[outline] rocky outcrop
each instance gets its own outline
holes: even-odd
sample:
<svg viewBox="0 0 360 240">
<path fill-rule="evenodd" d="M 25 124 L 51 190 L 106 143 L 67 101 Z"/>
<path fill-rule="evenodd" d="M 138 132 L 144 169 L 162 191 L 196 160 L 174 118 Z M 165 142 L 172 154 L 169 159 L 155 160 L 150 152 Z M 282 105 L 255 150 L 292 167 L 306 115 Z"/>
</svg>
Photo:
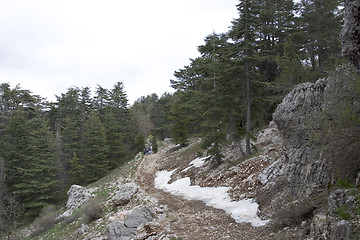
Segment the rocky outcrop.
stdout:
<svg viewBox="0 0 360 240">
<path fill-rule="evenodd" d="M 282 134 L 284 147 L 282 165 L 286 164 L 285 175 L 289 184 L 289 190 L 291 195 L 298 196 L 307 197 L 316 189 L 320 189 L 328 185 L 331 179 L 328 163 L 322 159 L 322 153 L 323 149 L 313 144 L 312 140 L 319 132 L 318 124 L 316 122 L 323 110 L 324 104 L 324 94 L 327 84 L 327 80 L 321 79 L 314 83 L 306 83 L 298 85 L 286 96 L 281 104 L 277 108 L 273 116 L 274 120 Z M 269 170 L 274 169 L 278 169 L 270 166 Z"/>
<path fill-rule="evenodd" d="M 356 135 L 349 124 L 348 135 L 341 119 L 346 118 L 344 109 L 348 110 L 348 115 L 352 116 L 360 112 L 357 102 L 357 95 L 353 79 L 357 79 L 355 70 L 350 66 L 342 66 L 325 79 L 321 79 L 314 83 L 306 83 L 298 85 L 286 96 L 273 115 L 273 119 L 278 126 L 283 138 L 283 156 L 262 171 L 259 177 L 260 182 L 265 185 L 280 179 L 279 184 L 286 187 L 284 196 L 296 200 L 291 203 L 284 202 L 286 198 L 276 202 L 278 206 L 285 205 L 293 206 L 302 214 L 301 206 L 309 205 L 312 200 L 315 207 L 309 212 L 309 218 L 300 218 L 311 222 L 310 235 L 318 239 L 352 239 L 353 234 L 358 233 L 358 210 L 360 194 L 354 189 L 330 189 L 330 185 L 334 186 L 341 172 L 356 175 L 360 168 L 358 160 L 358 150 L 351 149 L 351 136 Z M 277 195 L 270 193 L 279 191 L 276 184 L 259 198 L 259 202 L 263 201 L 263 205 L 275 202 Z M 354 156 L 354 162 L 349 158 L 340 155 L 348 154 L 352 152 Z M 291 219 L 294 214 L 289 211 L 285 215 Z M 344 141 L 343 145 L 339 144 L 339 140 Z M 285 179 L 286 183 L 280 181 Z"/>
<path fill-rule="evenodd" d="M 139 187 L 138 186 L 136 183 L 127 183 L 122 187 L 121 187 L 112 200 L 114 205 L 117 206 L 126 205 L 137 192 Z"/>
<path fill-rule="evenodd" d="M 339 119 L 344 118 L 343 110 L 347 109 L 349 116 L 360 112 L 360 107 L 357 103 L 358 95 L 353 79 L 357 78 L 355 71 L 352 67 L 346 65 L 340 67 L 327 78 L 318 80 L 316 83 L 305 83 L 298 85 L 284 98 L 282 103 L 277 108 L 273 115 L 273 119 L 277 125 L 283 137 L 283 155 L 281 163 L 275 164 L 286 167 L 283 172 L 287 179 L 289 186 L 289 193 L 294 197 L 300 196 L 306 198 L 316 191 L 326 189 L 328 185 L 333 179 L 332 173 L 337 172 L 341 174 L 343 172 L 349 175 L 355 175 L 360 167 L 356 157 L 358 148 L 351 145 L 342 125 Z M 267 169 L 268 175 L 278 169 L 271 166 Z M 339 144 L 339 137 L 335 138 L 331 136 L 341 136 L 346 136 L 342 138 L 344 143 Z M 338 152 L 343 154 L 350 154 L 348 158 L 341 160 L 345 156 L 339 156 Z M 349 137 L 354 136 L 354 131 L 349 128 Z M 333 134 L 342 130 L 342 134 Z M 260 180 L 266 182 L 266 177 Z M 349 148 L 348 152 L 345 148 Z M 347 160 L 347 164 L 343 163 Z M 356 145 L 356 138 L 354 141 Z"/>
<path fill-rule="evenodd" d="M 344 56 L 348 59 L 359 69 L 360 69 L 360 0 L 345 0 L 345 19 L 343 28 L 341 33 L 342 43 L 342 51 Z"/>
<path fill-rule="evenodd" d="M 88 200 L 93 196 L 92 193 L 93 192 L 91 189 L 87 189 L 81 186 L 77 185 L 72 185 L 69 190 L 67 194 L 68 196 L 68 200 L 66 206 L 67 210 L 59 217 L 68 217 L 72 215 L 75 210 L 79 208 L 82 204 Z"/>
<path fill-rule="evenodd" d="M 142 208 L 136 209 L 126 215 L 125 221 L 117 221 L 110 223 L 107 227 L 108 239 L 111 240 L 126 240 L 133 239 L 135 235 L 137 228 L 141 226 L 141 225 L 152 221 L 154 217 L 152 213 L 148 208 L 144 207 Z"/>
</svg>

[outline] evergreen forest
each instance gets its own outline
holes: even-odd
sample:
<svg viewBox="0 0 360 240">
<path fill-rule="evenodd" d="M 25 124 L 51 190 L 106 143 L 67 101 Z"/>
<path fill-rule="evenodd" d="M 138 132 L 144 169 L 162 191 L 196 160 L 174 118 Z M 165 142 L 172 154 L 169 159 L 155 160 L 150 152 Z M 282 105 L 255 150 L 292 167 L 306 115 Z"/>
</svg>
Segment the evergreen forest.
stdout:
<svg viewBox="0 0 360 240">
<path fill-rule="evenodd" d="M 71 87 L 51 102 L 18 86 L 12 87 L 7 82 L 0 84 L 0 229 L 4 230 L 19 219 L 25 216 L 31 219 L 37 216 L 43 207 L 66 199 L 66 192 L 72 184 L 84 185 L 94 182 L 132 158 L 145 147 L 146 139 L 151 138 L 153 142 L 171 137 L 175 143 L 185 146 L 191 137 L 200 137 L 203 142 L 203 148 L 208 150 L 214 158 L 214 165 L 222 162 L 221 147 L 225 144 L 235 143 L 239 149 L 239 157 L 245 157 L 252 152 L 250 141 L 255 130 L 269 123 L 276 107 L 295 84 L 306 82 L 314 82 L 342 63 L 340 34 L 343 18 L 343 2 L 339 0 L 303 0 L 296 4 L 293 0 L 239 0 L 237 5 L 238 17 L 232 21 L 228 31 L 224 33 L 210 33 L 204 39 L 204 44 L 198 47 L 199 57 L 190 60 L 188 65 L 175 71 L 174 76 L 170 83 L 174 90 L 174 94 L 166 93 L 160 97 L 155 94 L 140 98 L 130 106 L 123 82 L 116 82 L 110 90 L 99 86 L 95 89 L 84 87 Z"/>
</svg>

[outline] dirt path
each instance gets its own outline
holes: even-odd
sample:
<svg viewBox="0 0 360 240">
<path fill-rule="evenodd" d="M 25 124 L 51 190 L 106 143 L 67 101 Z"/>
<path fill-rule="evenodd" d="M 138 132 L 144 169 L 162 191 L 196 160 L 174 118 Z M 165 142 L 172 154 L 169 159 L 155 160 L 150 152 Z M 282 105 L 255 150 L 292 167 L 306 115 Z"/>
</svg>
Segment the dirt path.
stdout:
<svg viewBox="0 0 360 240">
<path fill-rule="evenodd" d="M 159 166 L 160 160 L 166 158 L 168 154 L 163 150 L 156 154 L 146 156 L 140 164 L 137 171 L 136 176 L 139 185 L 150 195 L 158 199 L 160 203 L 168 207 L 166 214 L 169 216 L 168 220 L 170 224 L 170 232 L 180 237 L 187 239 L 212 239 L 216 240 L 221 239 L 263 239 L 271 239 L 268 234 L 267 227 L 261 227 L 253 228 L 249 223 L 238 224 L 227 214 L 222 210 L 206 206 L 202 201 L 188 201 L 165 192 L 154 188 L 154 179 L 155 173 L 163 166 Z"/>
</svg>

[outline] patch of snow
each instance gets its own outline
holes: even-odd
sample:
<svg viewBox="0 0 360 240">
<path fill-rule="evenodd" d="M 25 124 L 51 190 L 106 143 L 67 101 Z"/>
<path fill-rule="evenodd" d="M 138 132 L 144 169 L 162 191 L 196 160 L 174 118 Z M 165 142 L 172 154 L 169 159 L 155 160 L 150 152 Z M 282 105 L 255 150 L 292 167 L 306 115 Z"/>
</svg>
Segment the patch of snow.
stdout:
<svg viewBox="0 0 360 240">
<path fill-rule="evenodd" d="M 191 165 L 197 168 L 201 167 L 206 163 L 204 162 L 212 156 L 206 156 L 208 157 L 198 158 L 197 158 L 190 162 L 189 165 Z"/>
<path fill-rule="evenodd" d="M 188 167 L 183 170 L 182 171 L 182 172 L 186 172 L 187 171 L 191 168 L 193 167 L 197 168 L 201 167 L 206 163 L 204 162 L 212 156 L 206 156 L 208 157 L 198 158 L 195 159 L 189 163 L 189 167 Z"/>
<path fill-rule="evenodd" d="M 191 186 L 191 182 L 189 177 L 179 179 L 170 184 L 169 183 L 171 176 L 176 169 L 171 171 L 166 171 L 166 170 L 157 172 L 154 181 L 155 188 L 166 191 L 174 195 L 182 197 L 189 200 L 199 200 L 204 201 L 206 205 L 223 210 L 233 218 L 234 218 L 237 223 L 248 222 L 252 224 L 252 226 L 262 226 L 269 222 L 266 220 L 262 220 L 257 216 L 258 204 L 252 199 L 246 199 L 238 201 L 232 201 L 228 192 L 229 187 L 209 187 Z"/>
</svg>

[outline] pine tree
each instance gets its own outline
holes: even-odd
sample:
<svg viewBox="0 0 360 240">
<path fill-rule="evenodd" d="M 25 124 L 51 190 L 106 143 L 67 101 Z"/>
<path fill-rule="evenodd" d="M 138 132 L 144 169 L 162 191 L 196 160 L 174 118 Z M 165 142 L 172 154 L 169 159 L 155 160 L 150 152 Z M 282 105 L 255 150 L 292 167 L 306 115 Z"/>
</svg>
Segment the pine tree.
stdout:
<svg viewBox="0 0 360 240">
<path fill-rule="evenodd" d="M 340 39 L 339 35 L 341 27 L 342 12 L 339 12 L 340 0 L 301 0 L 301 22 L 303 30 L 306 34 L 306 41 L 305 45 L 312 68 L 315 71 L 323 72 L 330 59 L 340 57 Z"/>
<path fill-rule="evenodd" d="M 83 174 L 85 167 L 81 162 L 80 164 L 80 160 L 77 156 L 76 153 L 74 153 L 72 159 L 71 157 L 70 163 L 71 167 L 69 172 L 72 177 L 71 181 L 73 185 L 74 184 L 78 184 L 78 185 L 86 181 L 85 180 L 83 177 Z"/>
<path fill-rule="evenodd" d="M 170 103 L 172 98 L 172 94 L 166 93 L 156 102 L 155 102 L 150 118 L 151 121 L 155 127 L 153 131 L 153 135 L 158 136 L 160 140 L 164 140 L 165 138 L 170 137 L 170 129 L 169 131 L 170 121 L 169 117 L 170 111 Z"/>
<path fill-rule="evenodd" d="M 16 189 L 15 193 L 22 195 L 22 200 L 25 204 L 25 206 L 28 210 L 27 215 L 36 216 L 42 208 L 50 203 L 55 198 L 55 190 L 57 186 L 56 175 L 57 171 L 55 161 L 54 159 L 53 138 L 49 128 L 47 122 L 40 118 L 38 118 L 33 120 L 33 129 L 31 133 L 31 143 L 29 151 L 30 154 L 27 158 L 27 167 L 23 174 L 26 179 L 27 180 L 15 185 Z"/>
<path fill-rule="evenodd" d="M 84 178 L 87 183 L 95 181 L 102 177 L 107 173 L 109 169 L 108 154 L 108 148 L 106 140 L 105 128 L 102 124 L 98 115 L 94 113 L 91 113 L 85 124 L 86 128 L 85 134 L 84 155 L 84 166 L 85 164 L 84 173 Z"/>
<path fill-rule="evenodd" d="M 155 135 L 152 141 L 152 149 L 153 153 L 157 153 L 158 149 L 157 138 Z"/>
<path fill-rule="evenodd" d="M 12 115 L 9 119 L 9 122 L 6 126 L 4 130 L 4 137 L 3 150 L 6 149 L 6 151 L 2 151 L 2 155 L 5 160 L 6 184 L 8 188 L 11 193 L 17 190 L 16 185 L 22 183 L 25 179 L 25 171 L 27 167 L 27 162 L 30 155 L 30 151 L 29 147 L 31 143 L 30 135 L 31 129 L 27 120 L 25 113 L 22 111 L 13 111 Z"/>
<path fill-rule="evenodd" d="M 237 49 L 238 63 L 242 65 L 244 70 L 244 74 L 241 78 L 245 85 L 245 90 L 246 134 L 246 154 L 250 154 L 251 150 L 250 141 L 252 125 L 251 120 L 251 110 L 252 100 L 250 96 L 251 88 L 256 78 L 256 68 L 258 64 L 257 47 L 257 40 L 260 39 L 260 31 L 259 14 L 261 9 L 258 1 L 242 0 L 237 6 L 240 17 L 234 20 L 232 27 L 229 33 L 230 38 L 235 42 L 235 48 Z"/>
<path fill-rule="evenodd" d="M 56 178 L 59 182 L 59 191 L 64 191 L 66 188 L 68 184 L 69 178 L 68 173 L 69 165 L 68 160 L 66 156 L 66 154 L 64 150 L 64 146 L 63 139 L 60 126 L 59 127 L 59 123 L 56 128 L 54 142 L 54 156 L 56 164 L 57 171 L 57 176 Z"/>
<path fill-rule="evenodd" d="M 181 145 L 182 146 L 186 146 L 188 142 L 188 138 L 190 133 L 189 130 L 190 121 L 189 117 L 188 110 L 186 107 L 186 102 L 184 93 L 179 92 L 174 94 L 173 101 L 171 105 L 171 111 L 170 118 L 172 122 L 171 127 L 171 134 L 174 142 Z"/>
<path fill-rule="evenodd" d="M 5 197 L 6 193 L 5 174 L 4 164 L 4 160 L 1 156 L 0 158 L 0 231 L 4 231 L 5 229 L 5 221 L 4 217 L 5 213 L 4 209 Z"/>
<path fill-rule="evenodd" d="M 109 90 L 104 88 L 99 85 L 98 86 L 96 90 L 96 95 L 94 98 L 94 105 L 95 109 L 99 112 L 100 116 L 104 116 L 104 112 L 107 106 L 109 106 L 110 96 L 109 97 L 110 93 Z"/>
<path fill-rule="evenodd" d="M 128 159 L 128 154 L 124 145 L 122 128 L 120 125 L 120 123 L 115 117 L 111 110 L 108 110 L 105 115 L 104 118 L 103 124 L 105 128 L 106 138 L 108 148 L 109 152 L 108 153 L 107 160 L 109 163 L 109 167 L 110 169 L 114 169 L 119 166 L 123 163 Z"/>
</svg>

